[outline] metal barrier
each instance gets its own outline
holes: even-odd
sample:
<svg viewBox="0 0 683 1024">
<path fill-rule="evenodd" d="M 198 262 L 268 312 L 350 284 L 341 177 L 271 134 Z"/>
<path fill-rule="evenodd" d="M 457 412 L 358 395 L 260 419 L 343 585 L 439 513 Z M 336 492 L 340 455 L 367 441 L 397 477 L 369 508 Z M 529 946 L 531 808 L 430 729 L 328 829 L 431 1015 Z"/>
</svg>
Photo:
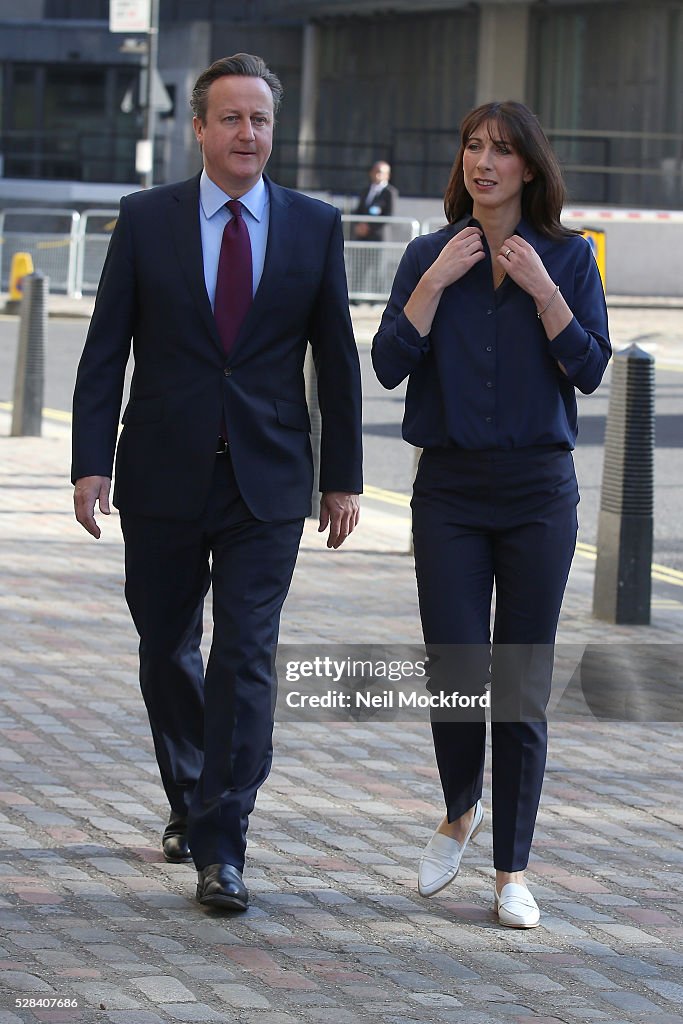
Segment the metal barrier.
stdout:
<svg viewBox="0 0 683 1024">
<path fill-rule="evenodd" d="M 79 239 L 77 263 L 76 286 L 79 294 L 95 294 L 97 289 L 108 247 L 110 238 L 118 217 L 118 209 L 88 209 L 81 216 L 81 229 Z"/>
<path fill-rule="evenodd" d="M 118 215 L 117 209 L 89 209 L 81 213 L 73 210 L 35 207 L 0 209 L 0 291 L 8 291 L 12 257 L 17 251 L 31 254 L 35 269 L 50 277 L 52 293 L 63 293 L 75 297 L 96 292 L 110 237 Z M 428 233 L 445 226 L 444 216 L 427 218 L 423 222 L 407 217 L 371 217 L 364 215 L 342 214 L 345 239 L 345 258 L 350 298 L 354 301 L 387 302 L 396 270 L 408 242 L 421 233 Z M 619 209 L 609 210 L 569 207 L 562 211 L 563 222 L 583 221 L 588 223 L 661 225 L 667 224 L 680 230 L 683 225 L 683 211 L 639 211 Z M 616 292 L 627 294 L 680 294 L 678 281 L 667 291 L 659 291 L 639 280 L 637 286 L 628 279 L 629 290 L 624 291 L 623 279 L 633 259 L 609 272 Z M 354 223 L 369 223 L 384 230 L 383 237 L 366 242 L 352 236 Z M 612 262 L 620 257 L 619 243 L 611 246 Z M 643 266 L 635 261 L 637 273 L 642 278 Z M 661 269 L 657 267 L 658 281 L 661 277 Z"/>
<path fill-rule="evenodd" d="M 447 226 L 447 222 L 445 217 L 443 215 L 437 218 L 430 218 L 421 222 L 421 234 L 425 234 L 433 232 Z"/>
<path fill-rule="evenodd" d="M 12 257 L 17 252 L 27 252 L 31 255 L 35 268 L 50 278 L 52 291 L 62 291 L 71 296 L 77 296 L 76 271 L 80 214 L 75 210 L 47 208 L 11 208 L 0 212 L 0 280 L 3 291 L 8 287 Z"/>
<path fill-rule="evenodd" d="M 345 237 L 344 252 L 350 300 L 355 301 L 384 301 L 388 298 L 398 265 L 408 243 L 420 233 L 419 221 L 409 218 L 360 215 L 342 215 L 342 221 Z M 354 240 L 353 226 L 360 223 L 371 224 L 373 228 L 381 228 L 384 237 L 380 240 Z"/>
</svg>

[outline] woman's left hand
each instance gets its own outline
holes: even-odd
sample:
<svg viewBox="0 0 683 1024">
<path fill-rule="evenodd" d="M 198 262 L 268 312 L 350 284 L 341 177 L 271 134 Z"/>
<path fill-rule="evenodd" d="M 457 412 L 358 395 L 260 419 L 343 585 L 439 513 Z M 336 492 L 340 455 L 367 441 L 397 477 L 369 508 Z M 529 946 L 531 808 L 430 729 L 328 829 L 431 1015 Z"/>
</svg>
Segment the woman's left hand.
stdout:
<svg viewBox="0 0 683 1024">
<path fill-rule="evenodd" d="M 524 238 L 516 234 L 505 239 L 495 258 L 498 268 L 506 272 L 516 283 L 520 287 L 534 298 L 538 306 L 542 307 L 554 290 L 555 286 L 536 250 Z"/>
<path fill-rule="evenodd" d="M 506 239 L 495 257 L 498 267 L 504 269 L 517 285 L 529 294 L 535 302 L 539 318 L 549 340 L 553 340 L 571 321 L 573 315 L 558 287 L 548 273 L 538 253 L 524 238 L 515 234 Z M 564 366 L 559 362 L 561 370 L 566 373 Z"/>
</svg>

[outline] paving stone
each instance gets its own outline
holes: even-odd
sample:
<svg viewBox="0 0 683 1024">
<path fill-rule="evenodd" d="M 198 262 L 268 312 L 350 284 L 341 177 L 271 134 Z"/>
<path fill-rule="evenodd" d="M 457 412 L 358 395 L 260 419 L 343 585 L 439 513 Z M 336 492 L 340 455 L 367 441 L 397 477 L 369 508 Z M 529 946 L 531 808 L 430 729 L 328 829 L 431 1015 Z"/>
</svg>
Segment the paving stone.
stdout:
<svg viewBox="0 0 683 1024">
<path fill-rule="evenodd" d="M 25 992 L 77 995 L 82 1005 L 67 1023 L 157 1024 L 170 1021 L 224 1021 L 235 1024 L 514 1024 L 562 1020 L 563 1024 L 674 1024 L 683 1001 L 680 909 L 671 904 L 670 892 L 683 891 L 680 730 L 676 724 L 612 723 L 583 718 L 553 722 L 551 752 L 529 877 L 544 916 L 535 934 L 499 930 L 490 908 L 492 881 L 490 834 L 473 848 L 453 890 L 430 902 L 415 893 L 416 863 L 438 817 L 441 798 L 428 721 L 378 723 L 277 722 L 274 767 L 252 818 L 246 876 L 254 899 L 246 916 L 208 916 L 194 904 L 192 870 L 163 862 L 158 840 L 167 813 L 136 677 L 137 638 L 122 600 L 122 553 L 115 512 L 100 543 L 91 545 L 71 523 L 69 484 L 63 477 L 69 442 L 55 429 L 54 437 L 0 440 L 0 668 L 4 685 L 0 701 L 0 880 L 0 977 L 5 988 L 15 975 L 48 987 Z M 300 561 L 281 626 L 284 641 L 322 644 L 360 633 L 392 648 L 399 636 L 420 643 L 414 579 L 405 520 L 368 505 L 364 537 L 332 561 L 307 522 Z M 609 635 L 615 643 L 678 642 L 682 615 L 673 607 L 646 629 L 597 625 L 590 618 L 592 566 L 578 555 L 571 574 L 559 633 L 583 643 Z M 490 808 L 490 776 L 486 767 L 484 800 Z M 41 588 L 35 589 L 35 565 L 40 564 Z"/>
<path fill-rule="evenodd" d="M 105 1019 L 113 1024 L 167 1024 L 168 1018 L 161 1017 L 157 1014 L 153 1012 L 137 1008 L 132 1012 L 128 1010 L 112 1011 L 108 1011 Z"/>
<path fill-rule="evenodd" d="M 138 979 L 134 979 L 132 983 L 151 1000 L 162 1003 L 195 1002 L 197 997 L 175 978 L 167 975 L 159 975 L 157 976 L 149 976 Z"/>
<path fill-rule="evenodd" d="M 646 979 L 645 983 L 653 992 L 662 996 L 665 1000 L 673 1002 L 683 1008 L 683 985 L 671 981 L 659 979 Z"/>
<path fill-rule="evenodd" d="M 605 992 L 603 998 L 618 1008 L 636 1014 L 646 1014 L 651 1015 L 662 1012 L 663 1008 L 638 993 L 625 991 L 621 992 Z"/>
<path fill-rule="evenodd" d="M 183 1003 L 165 1004 L 163 1009 L 170 1019 L 202 1023 L 207 1022 L 225 1022 L 225 1024 L 234 1024 L 234 1018 L 221 1012 L 218 1008 L 213 1008 L 204 1003 Z"/>
<path fill-rule="evenodd" d="M 211 986 L 221 1002 L 225 1003 L 234 1008 L 257 1008 L 270 1009 L 271 1003 L 265 996 L 244 985 L 236 984 L 217 984 Z"/>
<path fill-rule="evenodd" d="M 106 1009 L 120 1009 L 125 1010 L 134 1009 L 140 1006 L 140 1002 L 112 984 L 98 981 L 94 983 L 72 982 L 73 989 L 90 1005 L 97 1007 L 103 1004 Z"/>
</svg>

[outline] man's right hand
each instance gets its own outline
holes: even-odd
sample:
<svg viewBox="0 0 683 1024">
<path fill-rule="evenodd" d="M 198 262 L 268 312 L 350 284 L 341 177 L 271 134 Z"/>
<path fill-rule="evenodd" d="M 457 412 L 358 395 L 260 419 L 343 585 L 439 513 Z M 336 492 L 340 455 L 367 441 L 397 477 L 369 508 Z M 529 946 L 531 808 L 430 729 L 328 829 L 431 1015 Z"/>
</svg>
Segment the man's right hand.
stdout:
<svg viewBox="0 0 683 1024">
<path fill-rule="evenodd" d="M 99 501 L 99 511 L 106 516 L 110 514 L 109 496 L 111 484 L 111 478 L 102 476 L 89 476 L 77 479 L 74 488 L 74 503 L 75 517 L 87 532 L 97 539 L 101 537 L 101 531 L 94 518 L 95 504 Z"/>
</svg>

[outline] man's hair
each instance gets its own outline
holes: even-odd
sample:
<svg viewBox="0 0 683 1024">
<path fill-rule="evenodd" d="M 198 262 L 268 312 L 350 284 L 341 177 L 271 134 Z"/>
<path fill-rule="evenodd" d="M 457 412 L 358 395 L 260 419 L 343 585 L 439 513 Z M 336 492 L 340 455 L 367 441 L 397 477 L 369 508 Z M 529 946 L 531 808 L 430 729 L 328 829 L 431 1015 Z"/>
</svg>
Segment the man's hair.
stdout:
<svg viewBox="0 0 683 1024">
<path fill-rule="evenodd" d="M 283 88 L 279 79 L 268 67 L 261 57 L 245 53 L 238 53 L 229 57 L 221 58 L 210 65 L 198 78 L 193 88 L 190 101 L 193 114 L 203 123 L 205 123 L 208 103 L 208 92 L 212 83 L 222 77 L 238 75 L 263 79 L 270 89 L 273 98 L 274 114 L 278 111 L 283 93 Z"/>
</svg>

